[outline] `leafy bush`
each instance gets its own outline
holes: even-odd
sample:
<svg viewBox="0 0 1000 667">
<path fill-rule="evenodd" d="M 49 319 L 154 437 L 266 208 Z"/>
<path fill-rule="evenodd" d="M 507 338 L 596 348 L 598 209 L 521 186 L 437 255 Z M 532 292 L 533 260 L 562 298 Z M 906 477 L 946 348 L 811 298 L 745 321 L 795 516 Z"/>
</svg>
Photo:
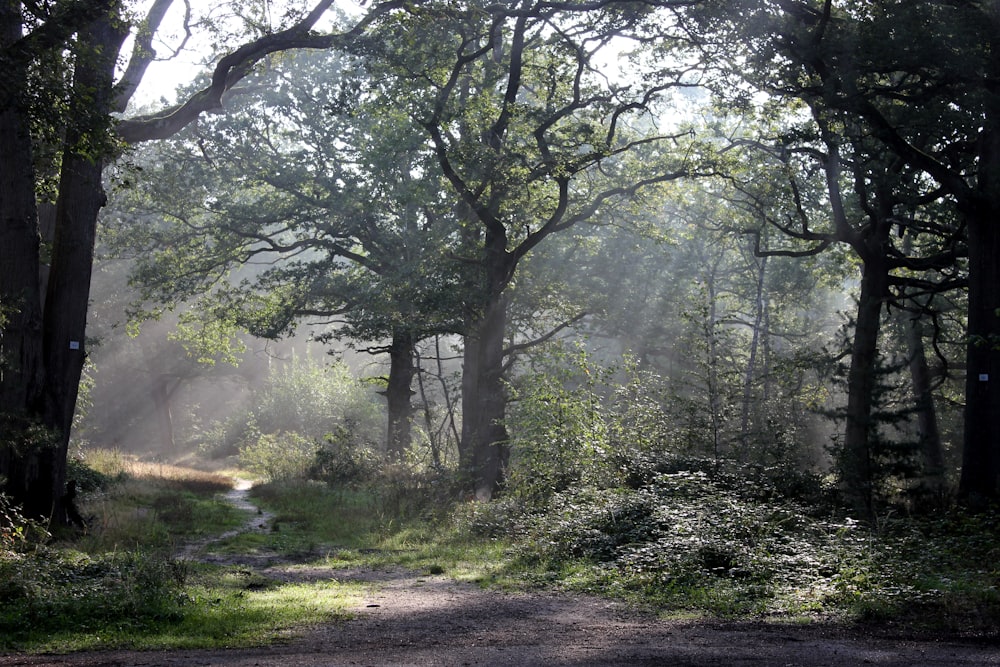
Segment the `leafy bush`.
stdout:
<svg viewBox="0 0 1000 667">
<path fill-rule="evenodd" d="M 507 496 L 499 498 L 487 503 L 473 501 L 460 504 L 453 509 L 452 517 L 456 529 L 459 533 L 475 538 L 488 538 L 493 539 L 524 535 L 531 524 L 531 514 L 523 500 Z"/>
<path fill-rule="evenodd" d="M 345 428 L 353 434 L 365 433 L 377 438 L 384 428 L 381 408 L 369 387 L 353 377 L 345 364 L 322 365 L 308 360 L 294 360 L 290 365 L 272 370 L 264 387 L 257 394 L 253 408 L 238 412 L 209 425 L 200 435 L 199 448 L 211 456 L 226 456 L 238 452 L 257 464 L 263 462 L 263 469 L 285 475 L 283 471 L 264 461 L 284 444 L 291 446 L 296 467 L 301 465 L 299 445 L 304 441 L 319 442 L 327 434 Z"/>
<path fill-rule="evenodd" d="M 339 426 L 333 432 L 326 434 L 324 443 L 315 449 L 311 460 L 306 467 L 306 478 L 324 482 L 331 486 L 354 486 L 370 482 L 378 475 L 382 461 L 372 444 L 363 442 L 346 426 Z"/>
<path fill-rule="evenodd" d="M 106 490 L 113 484 L 124 479 L 126 474 L 123 468 L 119 468 L 117 472 L 109 474 L 89 465 L 86 458 L 71 457 L 67 461 L 67 479 L 75 481 L 78 490 L 83 493 L 88 493 Z"/>
<path fill-rule="evenodd" d="M 294 432 L 306 437 L 318 440 L 339 427 L 347 425 L 351 431 L 378 434 L 382 428 L 381 410 L 370 388 L 353 377 L 349 368 L 343 363 L 324 365 L 307 360 L 295 360 L 287 366 L 275 369 L 271 372 L 266 387 L 259 394 L 254 414 L 257 429 L 263 433 Z"/>
<path fill-rule="evenodd" d="M 20 550 L 50 536 L 43 525 L 24 516 L 20 507 L 14 505 L 9 497 L 0 492 L 0 554 L 11 551 Z"/>
<path fill-rule="evenodd" d="M 240 450 L 239 459 L 242 466 L 267 481 L 278 481 L 305 477 L 320 448 L 318 443 L 295 432 L 283 432 L 272 434 L 261 434 L 254 440 L 244 445 Z"/>
<path fill-rule="evenodd" d="M 0 646 L 11 649 L 28 636 L 70 628 L 80 631 L 95 630 L 112 626 L 123 628 L 151 627 L 180 618 L 183 601 L 182 588 L 186 573 L 183 565 L 138 552 L 116 552 L 93 557 L 76 551 L 39 549 L 26 554 L 0 553 L 0 597 L 5 601 L 0 611 Z"/>
<path fill-rule="evenodd" d="M 594 476 L 608 454 L 609 441 L 604 396 L 604 380 L 609 371 L 594 364 L 587 353 L 579 349 L 573 352 L 557 350 L 535 360 L 541 371 L 522 377 L 512 389 L 512 409 L 507 424 L 511 432 L 511 459 L 508 481 L 508 491 L 524 498 L 530 503 L 541 503 L 553 494 L 564 491 Z"/>
</svg>

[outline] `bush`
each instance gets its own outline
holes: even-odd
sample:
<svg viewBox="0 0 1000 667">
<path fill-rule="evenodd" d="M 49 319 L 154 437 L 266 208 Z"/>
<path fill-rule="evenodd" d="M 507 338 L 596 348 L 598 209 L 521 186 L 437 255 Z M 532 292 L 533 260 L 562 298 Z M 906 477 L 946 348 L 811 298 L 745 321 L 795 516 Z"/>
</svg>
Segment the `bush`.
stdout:
<svg viewBox="0 0 1000 667">
<path fill-rule="evenodd" d="M 610 372 L 594 364 L 585 351 L 579 349 L 572 353 L 558 350 L 535 361 L 544 370 L 521 378 L 512 390 L 512 408 L 507 424 L 511 432 L 511 461 L 508 473 L 508 491 L 532 503 L 543 504 L 551 495 L 603 476 L 599 472 L 608 455 L 609 442 L 603 382 Z"/>
<path fill-rule="evenodd" d="M 415 469 L 399 464 L 395 464 L 382 468 L 372 488 L 376 504 L 383 515 L 405 520 L 418 518 L 425 521 L 434 522 L 448 516 L 456 499 L 460 498 L 466 487 L 464 478 L 456 471 L 443 468 Z"/>
<path fill-rule="evenodd" d="M 0 646 L 11 648 L 28 636 L 71 628 L 77 631 L 95 630 L 112 626 L 119 628 L 154 627 L 181 617 L 182 593 L 186 572 L 183 565 L 137 552 L 117 552 L 94 557 L 76 551 L 39 549 L 27 554 L 0 554 L 0 596 L 4 601 L 0 613 Z"/>
<path fill-rule="evenodd" d="M 67 480 L 75 481 L 77 489 L 82 493 L 90 493 L 107 490 L 114 483 L 123 480 L 126 476 L 124 469 L 112 474 L 105 473 L 89 465 L 85 459 L 75 457 L 67 459 Z"/>
<path fill-rule="evenodd" d="M 296 466 L 301 463 L 298 457 L 300 441 L 320 442 L 326 434 L 345 428 L 352 433 L 381 434 L 384 428 L 382 411 L 370 388 L 352 376 L 345 364 L 322 365 L 308 360 L 294 360 L 289 366 L 272 369 L 264 387 L 256 394 L 253 410 L 246 409 L 207 426 L 200 436 L 199 447 L 205 453 L 217 457 L 246 452 L 248 459 L 257 463 L 270 458 L 270 452 L 286 444 L 291 446 Z M 279 475 L 284 475 L 280 468 L 267 463 L 263 470 L 276 470 Z"/>
<path fill-rule="evenodd" d="M 34 543 L 48 538 L 49 534 L 43 525 L 24 516 L 19 506 L 13 504 L 10 498 L 4 494 L 0 492 L 0 554 L 10 551 L 20 550 Z"/>
<path fill-rule="evenodd" d="M 310 462 L 307 464 L 305 478 L 323 482 L 330 486 L 355 486 L 370 482 L 377 477 L 382 462 L 373 445 L 359 441 L 347 426 L 340 426 L 326 436 L 324 443 L 315 449 Z"/>
<path fill-rule="evenodd" d="M 273 434 L 260 434 L 255 440 L 241 447 L 239 456 L 240 464 L 248 470 L 267 481 L 275 481 L 305 478 L 320 446 L 317 442 L 292 431 Z"/>
</svg>

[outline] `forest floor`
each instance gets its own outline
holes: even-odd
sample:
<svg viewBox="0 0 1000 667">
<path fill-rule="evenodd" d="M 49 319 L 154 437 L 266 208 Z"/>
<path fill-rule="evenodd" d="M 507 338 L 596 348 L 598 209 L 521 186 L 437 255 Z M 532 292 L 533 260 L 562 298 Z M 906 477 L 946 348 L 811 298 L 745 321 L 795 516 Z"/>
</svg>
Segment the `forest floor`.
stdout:
<svg viewBox="0 0 1000 667">
<path fill-rule="evenodd" d="M 666 620 L 602 598 L 551 592 L 514 592 L 486 589 L 442 575 L 428 576 L 402 569 L 347 569 L 292 563 L 264 555 L 236 557 L 203 556 L 207 541 L 187 546 L 179 556 L 249 566 L 262 576 L 288 582 L 330 581 L 362 583 L 365 593 L 348 620 L 337 620 L 305 629 L 279 643 L 267 647 L 225 650 L 102 651 L 57 655 L 0 655 L 0 666 L 60 667 L 65 666 L 265 666 L 288 667 L 357 665 L 390 666 L 471 665 L 573 667 L 615 665 L 728 666 L 760 665 L 773 666 L 865 665 L 926 666 L 1000 665 L 1000 648 L 994 644 L 898 637 L 828 624 L 750 623 Z M 269 515 L 257 513 L 242 489 L 229 495 L 232 502 L 255 513 L 243 530 L 266 530 Z"/>
</svg>

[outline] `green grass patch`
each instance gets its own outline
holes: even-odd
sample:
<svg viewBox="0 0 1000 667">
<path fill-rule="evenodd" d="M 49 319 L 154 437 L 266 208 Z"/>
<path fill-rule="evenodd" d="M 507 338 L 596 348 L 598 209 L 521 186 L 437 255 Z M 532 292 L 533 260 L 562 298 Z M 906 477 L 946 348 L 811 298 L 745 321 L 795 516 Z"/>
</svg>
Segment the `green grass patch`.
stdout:
<svg viewBox="0 0 1000 667">
<path fill-rule="evenodd" d="M 83 462 L 75 466 L 86 470 L 93 460 L 94 469 L 106 482 L 89 489 L 81 495 L 80 512 L 88 521 L 88 528 L 83 536 L 71 535 L 67 537 L 73 548 L 93 554 L 121 550 L 152 550 L 169 551 L 184 542 L 198 537 L 217 534 L 241 525 L 246 519 L 246 514 L 224 500 L 223 494 L 232 489 L 233 479 L 228 476 L 158 463 L 143 462 L 115 451 L 98 449 L 88 452 Z"/>
<path fill-rule="evenodd" d="M 226 477 L 158 464 L 146 464 L 105 452 L 99 460 L 114 473 L 93 476 L 102 481 L 83 496 L 82 509 L 93 519 L 84 534 L 64 535 L 50 545 L 8 544 L 0 550 L 0 650 L 36 653 L 115 648 L 202 648 L 259 645 L 287 638 L 309 625 L 345 617 L 347 608 L 361 596 L 360 587 L 330 580 L 311 583 L 286 583 L 268 579 L 245 568 L 202 565 L 171 559 L 172 551 L 188 540 L 219 534 L 244 524 L 249 517 L 222 498 L 233 483 Z M 293 548 L 302 548 L 296 539 Z"/>
<path fill-rule="evenodd" d="M 430 574 L 446 573 L 454 577 L 469 580 L 486 580 L 505 560 L 509 544 L 507 540 L 471 535 L 447 511 L 430 520 L 425 516 L 402 516 L 386 511 L 377 488 L 334 490 L 322 484 L 301 482 L 263 485 L 252 490 L 252 499 L 274 515 L 272 529 L 265 533 L 245 533 L 215 545 L 212 549 L 222 553 L 273 553 L 333 567 L 403 567 Z"/>
<path fill-rule="evenodd" d="M 136 567 L 143 557 L 133 554 L 124 562 L 118 558 L 111 569 L 106 562 L 91 561 L 89 568 L 78 562 L 72 571 L 48 572 L 46 592 L 7 598 L 0 616 L 0 649 L 33 652 L 58 652 L 118 648 L 151 649 L 186 648 L 215 648 L 263 645 L 287 638 L 311 625 L 349 617 L 347 609 L 358 602 L 362 593 L 361 586 L 328 580 L 312 583 L 286 583 L 264 578 L 240 567 L 190 566 L 149 558 Z M 143 573 L 158 567 L 175 571 L 143 577 Z M 34 561 L 33 568 L 48 568 L 49 562 Z"/>
</svg>

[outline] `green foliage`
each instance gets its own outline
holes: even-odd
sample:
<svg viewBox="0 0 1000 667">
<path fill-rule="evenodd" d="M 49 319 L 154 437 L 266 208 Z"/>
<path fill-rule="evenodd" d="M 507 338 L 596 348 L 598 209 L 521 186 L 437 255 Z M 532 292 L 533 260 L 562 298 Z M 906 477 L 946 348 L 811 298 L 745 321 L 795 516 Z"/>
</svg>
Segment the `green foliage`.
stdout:
<svg viewBox="0 0 1000 667">
<path fill-rule="evenodd" d="M 507 425 L 512 434 L 511 445 L 512 453 L 508 485 L 513 492 L 535 502 L 580 483 L 596 464 L 607 457 L 609 444 L 607 415 L 601 391 L 608 372 L 598 367 L 581 347 L 574 350 L 554 350 L 534 360 L 535 371 L 519 378 L 511 391 L 512 409 Z"/>
<path fill-rule="evenodd" d="M 369 387 L 355 378 L 345 363 L 322 364 L 308 359 L 295 359 L 291 364 L 273 369 L 265 387 L 258 395 L 254 412 L 256 428 L 262 433 L 295 432 L 307 437 L 318 439 L 340 427 L 348 428 L 357 436 L 363 433 L 380 434 L 379 407 Z"/>
<path fill-rule="evenodd" d="M 304 475 L 314 453 L 321 448 L 320 443 L 329 433 L 337 434 L 337 438 L 348 438 L 353 444 L 369 446 L 372 441 L 382 437 L 381 408 L 369 386 L 354 377 L 344 363 L 326 365 L 307 359 L 296 359 L 286 366 L 273 368 L 262 388 L 258 390 L 252 407 L 243 409 L 209 425 L 200 435 L 200 449 L 213 456 L 224 456 L 238 451 L 244 463 L 266 479 L 279 479 Z"/>
<path fill-rule="evenodd" d="M 23 515 L 21 508 L 14 504 L 7 495 L 0 493 L 0 554 L 8 554 L 12 556 L 14 551 L 23 551 L 48 538 L 49 534 L 42 524 Z"/>
<path fill-rule="evenodd" d="M 311 463 L 320 449 L 320 445 L 315 441 L 295 433 L 281 432 L 259 435 L 240 449 L 239 458 L 241 466 L 266 481 L 280 481 L 304 477 Z"/>
<path fill-rule="evenodd" d="M 315 449 L 304 476 L 313 480 L 321 481 L 332 487 L 350 487 L 368 483 L 375 479 L 380 471 L 382 459 L 370 444 L 356 441 L 357 436 L 344 426 L 340 426 L 336 430 L 325 437 L 323 444 Z"/>
<path fill-rule="evenodd" d="M 0 558 L 0 596 L 4 601 L 0 614 L 0 645 L 7 649 L 55 631 L 70 628 L 83 633 L 96 632 L 112 626 L 119 631 L 147 630 L 180 618 L 185 570 L 182 566 L 164 559 L 139 552 L 116 552 L 95 556 L 73 551 L 40 548 L 30 553 L 21 554 L 7 553 Z"/>
<path fill-rule="evenodd" d="M 67 480 L 75 481 L 79 492 L 84 493 L 92 493 L 107 490 L 113 484 L 124 480 L 126 473 L 122 470 L 109 474 L 89 465 L 87 459 L 83 457 L 70 457 L 67 461 Z"/>
<path fill-rule="evenodd" d="M 667 611 L 730 617 L 760 616 L 840 618 L 862 622 L 890 622 L 916 628 L 952 632 L 990 632 L 1000 613 L 1000 573 L 993 564 L 997 562 L 997 516 L 948 514 L 927 518 L 884 518 L 875 528 L 843 516 L 817 492 L 821 481 L 774 470 L 736 469 L 722 472 L 715 461 L 666 457 L 656 460 L 648 458 L 622 463 L 628 486 L 580 486 L 552 495 L 545 506 L 530 512 L 512 498 L 461 512 L 463 529 L 477 535 L 519 534 L 514 557 L 504 568 L 507 576 L 639 601 Z"/>
</svg>

